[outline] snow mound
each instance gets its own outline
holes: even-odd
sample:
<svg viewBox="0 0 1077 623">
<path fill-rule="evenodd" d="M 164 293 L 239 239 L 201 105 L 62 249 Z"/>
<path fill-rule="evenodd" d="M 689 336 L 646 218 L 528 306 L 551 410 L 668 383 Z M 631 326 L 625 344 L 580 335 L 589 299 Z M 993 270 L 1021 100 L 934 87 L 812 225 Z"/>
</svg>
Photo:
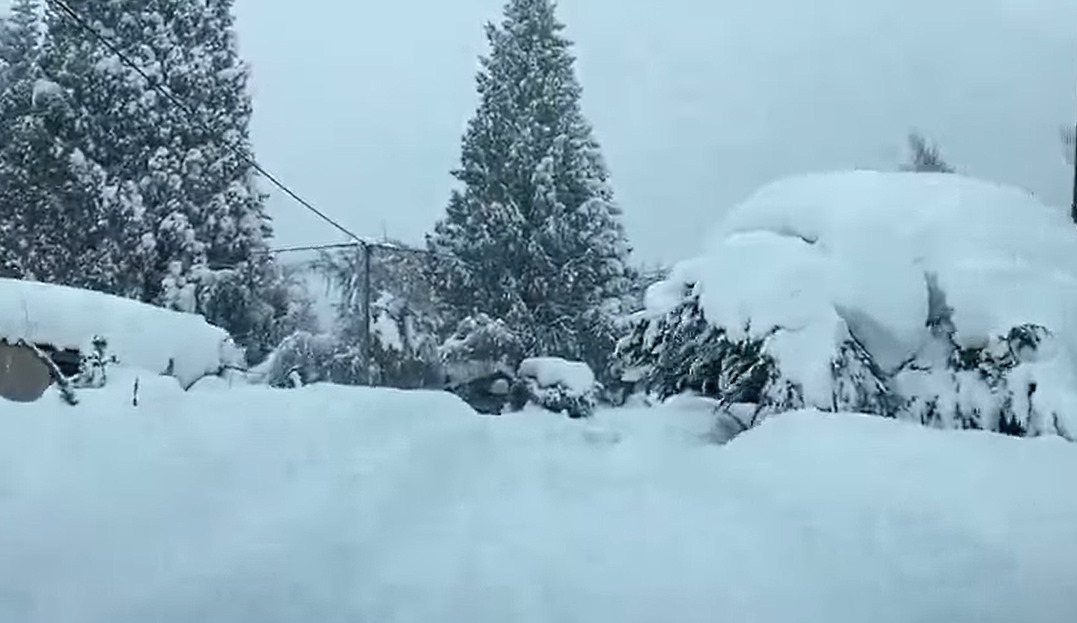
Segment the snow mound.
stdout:
<svg viewBox="0 0 1077 623">
<path fill-rule="evenodd" d="M 1077 620 L 1077 489 L 1077 452 L 1056 438 L 1019 440 L 976 432 L 939 432 L 880 418 L 800 412 L 776 416 L 722 447 L 704 442 L 708 418 L 698 411 L 668 408 L 598 411 L 593 419 L 480 417 L 447 392 L 410 392 L 318 385 L 290 391 L 248 386 L 225 392 L 180 392 L 171 379 L 153 379 L 134 408 L 125 388 L 109 386 L 69 409 L 41 402 L 4 408 L 0 437 L 0 620 L 26 623 L 185 621 L 465 621 L 711 622 L 721 620 L 766 623 L 904 623 L 909 621 L 1067 623 Z"/>
<path fill-rule="evenodd" d="M 594 390 L 596 383 L 595 375 L 591 369 L 586 363 L 554 357 L 536 357 L 523 360 L 519 366 L 517 373 L 519 377 L 534 379 L 539 387 L 543 388 L 562 387 L 574 395 L 581 396 Z"/>
<path fill-rule="evenodd" d="M 1038 326 L 1049 332 L 1035 352 L 1012 349 L 1010 381 L 1024 378 L 1040 413 L 1070 415 L 1069 430 L 1077 431 L 1077 323 L 1077 230 L 1063 210 L 1044 205 L 1024 191 L 957 175 L 857 171 L 799 176 L 770 184 L 727 213 L 713 232 L 705 254 L 676 266 L 669 280 L 651 287 L 646 296 L 648 318 L 668 314 L 689 295 L 695 295 L 707 321 L 724 330 L 729 340 L 764 340 L 766 352 L 802 393 L 804 405 L 834 410 L 836 392 L 834 364 L 849 343 L 869 354 L 872 370 L 884 381 L 911 365 L 931 367 L 929 348 L 943 337 L 952 352 L 995 352 L 1014 346 L 1008 340 L 1016 328 Z M 1031 422 L 1032 432 L 1053 432 L 1064 423 L 1047 420 Z"/>
<path fill-rule="evenodd" d="M 1072 312 L 1077 295 L 1077 230 L 1064 210 L 1043 204 L 1023 190 L 950 174 L 853 172 L 799 176 L 766 186 L 726 215 L 714 234 L 710 250 L 717 254 L 737 249 L 771 251 L 771 263 L 792 264 L 804 259 L 809 265 L 778 270 L 786 278 L 804 277 L 801 288 L 782 287 L 763 289 L 784 297 L 805 296 L 796 290 L 818 292 L 831 309 L 849 309 L 863 314 L 879 324 L 879 342 L 891 337 L 898 352 L 886 353 L 891 361 L 912 354 L 928 310 L 924 274 L 935 274 L 953 310 L 957 341 L 964 346 L 984 345 L 995 335 L 1023 323 L 1036 323 L 1073 336 L 1077 318 Z M 743 302 L 754 311 L 762 307 L 779 314 L 782 310 L 757 296 Z M 721 317 L 729 307 L 715 302 L 707 311 Z M 722 292 L 709 287 L 708 299 L 721 298 Z M 775 324 L 789 320 L 795 327 L 799 318 L 776 317 Z"/>
<path fill-rule="evenodd" d="M 226 331 L 209 324 L 199 315 L 181 313 L 102 293 L 45 283 L 0 278 L 0 336 L 9 340 L 23 339 L 29 342 L 49 344 L 58 348 L 77 348 L 88 354 L 94 336 L 102 336 L 108 341 L 108 352 L 117 357 L 121 366 L 146 370 L 156 374 L 165 373 L 171 367 L 171 374 L 185 387 L 205 375 L 218 373 L 226 364 L 236 364 L 242 359 Z"/>
</svg>

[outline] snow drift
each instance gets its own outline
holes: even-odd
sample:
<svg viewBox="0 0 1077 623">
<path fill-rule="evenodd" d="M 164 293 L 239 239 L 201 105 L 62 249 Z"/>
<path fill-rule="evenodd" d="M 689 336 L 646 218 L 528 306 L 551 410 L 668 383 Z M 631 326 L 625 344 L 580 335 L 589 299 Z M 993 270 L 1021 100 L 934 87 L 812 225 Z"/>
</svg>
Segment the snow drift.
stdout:
<svg viewBox="0 0 1077 623">
<path fill-rule="evenodd" d="M 715 229 L 704 255 L 678 265 L 669 279 L 650 289 L 641 328 L 623 349 L 638 364 L 654 364 L 654 340 L 696 318 L 682 307 L 690 300 L 709 325 L 722 331 L 721 339 L 775 365 L 755 380 L 780 406 L 881 411 L 937 425 L 1077 435 L 1077 229 L 1062 210 L 1044 205 L 1024 191 L 955 175 L 858 171 L 797 177 L 771 184 L 728 212 Z M 720 367 L 728 371 L 733 355 Z"/>
<path fill-rule="evenodd" d="M 1019 440 L 976 432 L 941 432 L 879 418 L 801 412 L 774 417 L 722 447 L 707 442 L 711 416 L 672 409 L 600 411 L 589 421 L 527 416 L 479 417 L 451 394 L 314 385 L 293 391 L 247 386 L 220 392 L 214 384 L 183 394 L 172 379 L 148 378 L 136 409 L 123 385 L 85 393 L 81 405 L 67 409 L 47 402 L 5 406 L 0 423 L 0 620 L 25 623 L 441 621 L 496 622 L 706 622 L 905 623 L 909 621 L 1067 623 L 1077 620 L 1077 494 L 1071 484 L 1077 461 L 1073 446 L 1055 438 Z"/>
<path fill-rule="evenodd" d="M 227 364 L 237 364 L 243 359 L 226 331 L 209 324 L 199 315 L 176 312 L 108 294 L 45 283 L 0 278 L 0 336 L 11 341 L 22 339 L 34 343 L 46 343 L 58 348 L 76 348 L 87 354 L 92 351 L 90 344 L 95 336 L 105 337 L 108 344 L 108 353 L 116 356 L 122 366 L 141 369 L 160 375 L 171 368 L 171 374 L 185 387 L 203 376 L 217 373 Z"/>
</svg>

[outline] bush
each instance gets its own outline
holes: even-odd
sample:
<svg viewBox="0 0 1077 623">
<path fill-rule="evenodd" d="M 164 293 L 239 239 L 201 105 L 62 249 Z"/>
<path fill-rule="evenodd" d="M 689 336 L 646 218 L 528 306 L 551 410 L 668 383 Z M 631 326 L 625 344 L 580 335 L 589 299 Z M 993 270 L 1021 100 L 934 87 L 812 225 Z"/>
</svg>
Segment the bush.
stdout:
<svg viewBox="0 0 1077 623">
<path fill-rule="evenodd" d="M 572 418 L 588 417 L 592 415 L 597 404 L 599 386 L 595 380 L 595 375 L 588 365 L 582 362 L 574 362 L 552 357 L 526 359 L 521 363 L 518 370 L 519 383 L 524 387 L 528 401 L 549 411 L 566 414 Z"/>
<path fill-rule="evenodd" d="M 254 371 L 261 382 L 274 387 L 291 387 L 325 381 L 332 381 L 338 374 L 339 361 L 337 345 L 331 336 L 303 331 L 298 331 L 287 337 Z"/>
<path fill-rule="evenodd" d="M 514 378 L 517 367 L 524 357 L 524 346 L 521 338 L 501 320 L 480 313 L 461 320 L 454 332 L 439 348 L 440 359 L 445 368 L 449 384 L 453 385 L 500 372 Z"/>
<path fill-rule="evenodd" d="M 1050 392 L 1044 393 L 1038 381 L 1040 371 L 1035 362 L 1054 355 L 1053 335 L 1047 328 L 1033 324 L 1021 324 L 977 347 L 961 347 L 956 342 L 951 310 L 945 305 L 945 297 L 933 279 L 928 279 L 931 312 L 925 326 L 930 337 L 917 354 L 889 373 L 881 368 L 851 330 L 833 354 L 820 353 L 819 357 L 830 357 L 831 393 L 829 404 L 806 404 L 801 385 L 783 372 L 780 362 L 768 350 L 768 339 L 782 329 L 775 329 L 760 339 L 730 340 L 724 328 L 713 326 L 704 318 L 698 297 L 690 285 L 684 289 L 684 301 L 659 315 L 638 314 L 630 333 L 620 341 L 616 354 L 624 370 L 639 370 L 641 387 L 663 399 L 686 392 L 716 399 L 718 409 L 744 403 L 754 405 L 752 424 L 771 414 L 812 406 L 826 411 L 857 412 L 914 421 L 933 427 L 988 430 L 1016 436 L 1032 435 L 1051 429 L 1072 440 L 1059 419 L 1061 406 Z"/>
</svg>

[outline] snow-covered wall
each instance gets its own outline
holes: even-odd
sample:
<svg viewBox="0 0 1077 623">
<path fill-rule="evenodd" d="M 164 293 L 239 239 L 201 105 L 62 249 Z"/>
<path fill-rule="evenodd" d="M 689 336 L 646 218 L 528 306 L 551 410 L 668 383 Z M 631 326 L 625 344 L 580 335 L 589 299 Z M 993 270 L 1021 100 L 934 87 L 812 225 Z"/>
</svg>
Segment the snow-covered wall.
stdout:
<svg viewBox="0 0 1077 623">
<path fill-rule="evenodd" d="M 944 302 L 952 327 L 952 340 L 958 348 L 980 348 L 997 343 L 1015 327 L 1031 324 L 1043 326 L 1053 334 L 1034 356 L 1020 362 L 1017 376 L 1026 379 L 1041 411 L 1077 414 L 1077 246 L 1077 229 L 1063 209 L 1044 205 L 1025 191 L 956 175 L 859 171 L 801 176 L 773 183 L 729 211 L 715 228 L 704 254 L 677 266 L 669 280 L 651 287 L 647 299 L 647 316 L 656 317 L 668 312 L 684 298 L 685 288 L 691 285 L 708 322 L 727 331 L 731 339 L 766 338 L 766 351 L 779 362 L 783 374 L 802 388 L 806 404 L 823 408 L 833 405 L 834 386 L 833 359 L 841 345 L 854 336 L 883 371 L 890 375 L 917 358 L 925 358 L 933 336 L 926 323 Z M 929 284 L 943 295 L 929 302 Z"/>
<path fill-rule="evenodd" d="M 172 363 L 172 373 L 185 387 L 204 375 L 215 373 L 225 364 L 237 363 L 241 359 L 227 332 L 206 322 L 202 316 L 177 312 L 106 294 L 62 286 L 18 280 L 0 279 L 0 336 L 9 340 L 24 339 L 29 342 L 46 343 L 59 348 L 79 348 L 88 353 L 94 336 L 102 336 L 108 341 L 108 352 L 116 356 L 122 365 L 163 374 Z"/>
</svg>

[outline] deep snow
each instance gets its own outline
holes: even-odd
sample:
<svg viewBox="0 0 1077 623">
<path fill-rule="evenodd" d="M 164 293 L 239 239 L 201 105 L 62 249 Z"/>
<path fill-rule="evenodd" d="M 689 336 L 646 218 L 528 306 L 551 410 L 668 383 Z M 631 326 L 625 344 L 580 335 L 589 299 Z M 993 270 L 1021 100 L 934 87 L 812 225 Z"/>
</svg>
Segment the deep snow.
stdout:
<svg viewBox="0 0 1077 623">
<path fill-rule="evenodd" d="M 706 443 L 710 417 L 700 410 L 668 408 L 600 412 L 593 421 L 574 421 L 537 411 L 481 418 L 449 394 L 319 386 L 289 391 L 206 383 L 183 395 L 174 381 L 149 375 L 140 382 L 140 407 L 130 406 L 131 378 L 116 374 L 109 389 L 83 392 L 80 407 L 66 407 L 53 395 L 30 405 L 0 404 L 0 620 L 27 623 L 415 621 L 699 622 L 907 623 L 912 621 L 1066 623 L 1077 620 L 1077 448 L 1056 438 L 1018 440 L 988 433 L 943 432 L 873 417 L 802 412 L 777 416 L 722 447 Z"/>
</svg>

